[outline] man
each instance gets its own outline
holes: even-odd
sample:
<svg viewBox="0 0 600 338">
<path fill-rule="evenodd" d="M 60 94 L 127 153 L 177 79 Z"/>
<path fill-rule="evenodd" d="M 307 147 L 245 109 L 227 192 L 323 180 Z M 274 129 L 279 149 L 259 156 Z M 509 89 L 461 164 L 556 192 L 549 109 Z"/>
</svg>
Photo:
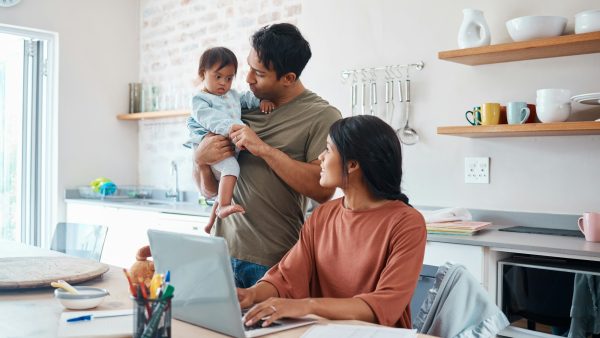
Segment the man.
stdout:
<svg viewBox="0 0 600 338">
<path fill-rule="evenodd" d="M 307 207 L 307 197 L 319 202 L 327 201 L 334 193 L 334 188 L 324 188 L 319 185 L 320 171 L 318 156 L 326 148 L 326 139 L 330 125 L 342 116 L 340 112 L 318 96 L 305 88 L 299 78 L 301 73 L 311 56 L 310 46 L 295 26 L 283 23 L 264 27 L 252 35 L 252 49 L 247 59 L 250 69 L 246 80 L 256 97 L 274 102 L 276 109 L 269 115 L 256 110 L 243 114 L 242 119 L 247 125 L 235 125 L 230 134 L 231 140 L 221 136 L 209 135 L 202 140 L 194 154 L 194 178 L 203 195 L 216 196 L 218 185 L 209 166 L 233 154 L 231 141 L 241 150 L 238 159 L 241 171 L 234 193 L 234 202 L 242 205 L 246 209 L 244 214 L 234 214 L 217 221 L 211 233 L 225 238 L 228 244 L 237 286 L 246 288 L 255 284 L 297 241 Z"/>
</svg>

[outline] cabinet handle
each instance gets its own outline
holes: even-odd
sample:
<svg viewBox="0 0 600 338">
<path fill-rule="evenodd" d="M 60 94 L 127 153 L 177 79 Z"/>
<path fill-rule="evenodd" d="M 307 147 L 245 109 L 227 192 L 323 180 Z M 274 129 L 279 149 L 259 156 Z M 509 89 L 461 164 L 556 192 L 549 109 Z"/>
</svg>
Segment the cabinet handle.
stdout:
<svg viewBox="0 0 600 338">
<path fill-rule="evenodd" d="M 192 229 L 194 230 L 198 230 L 199 229 L 198 226 L 193 226 Z"/>
</svg>

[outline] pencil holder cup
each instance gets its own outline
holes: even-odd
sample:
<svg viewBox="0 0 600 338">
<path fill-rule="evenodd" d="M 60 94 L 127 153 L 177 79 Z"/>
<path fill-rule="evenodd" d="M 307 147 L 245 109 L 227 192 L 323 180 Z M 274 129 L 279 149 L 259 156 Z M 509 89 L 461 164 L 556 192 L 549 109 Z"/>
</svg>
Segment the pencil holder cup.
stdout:
<svg viewBox="0 0 600 338">
<path fill-rule="evenodd" d="M 133 301 L 134 305 L 133 318 L 133 338 L 171 338 L 171 297 L 165 299 L 158 299 L 154 300 L 150 299 L 142 299 L 134 298 Z"/>
</svg>

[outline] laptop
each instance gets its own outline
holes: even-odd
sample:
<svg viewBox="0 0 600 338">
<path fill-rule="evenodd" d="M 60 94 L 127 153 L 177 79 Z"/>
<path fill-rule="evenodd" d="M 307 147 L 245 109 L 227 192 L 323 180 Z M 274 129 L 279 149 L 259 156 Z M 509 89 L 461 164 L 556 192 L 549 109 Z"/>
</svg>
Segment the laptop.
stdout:
<svg viewBox="0 0 600 338">
<path fill-rule="evenodd" d="M 226 242 L 223 238 L 203 236 L 154 230 L 148 230 L 148 236 L 156 272 L 164 273 L 169 269 L 171 276 L 171 283 L 175 288 L 175 295 L 172 301 L 172 314 L 174 318 L 215 331 L 238 338 L 247 337 L 256 337 L 301 326 L 312 324 L 317 320 L 310 318 L 286 318 L 275 321 L 270 327 L 262 328 L 259 324 L 248 327 L 243 324 L 242 315 L 237 297 L 231 264 Z"/>
</svg>

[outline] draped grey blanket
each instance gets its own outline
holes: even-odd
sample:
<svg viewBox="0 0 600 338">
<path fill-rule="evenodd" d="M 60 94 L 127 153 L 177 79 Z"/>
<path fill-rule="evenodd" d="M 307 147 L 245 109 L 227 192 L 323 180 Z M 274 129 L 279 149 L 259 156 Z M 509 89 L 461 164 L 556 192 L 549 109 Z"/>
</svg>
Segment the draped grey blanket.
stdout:
<svg viewBox="0 0 600 338">
<path fill-rule="evenodd" d="M 464 266 L 451 263 L 447 263 L 438 269 L 434 286 L 430 291 L 415 320 L 414 327 L 418 332 L 440 337 L 471 338 L 495 337 L 495 335 L 509 324 L 508 320 L 498 307 L 491 300 L 487 292 L 467 270 Z"/>
</svg>

